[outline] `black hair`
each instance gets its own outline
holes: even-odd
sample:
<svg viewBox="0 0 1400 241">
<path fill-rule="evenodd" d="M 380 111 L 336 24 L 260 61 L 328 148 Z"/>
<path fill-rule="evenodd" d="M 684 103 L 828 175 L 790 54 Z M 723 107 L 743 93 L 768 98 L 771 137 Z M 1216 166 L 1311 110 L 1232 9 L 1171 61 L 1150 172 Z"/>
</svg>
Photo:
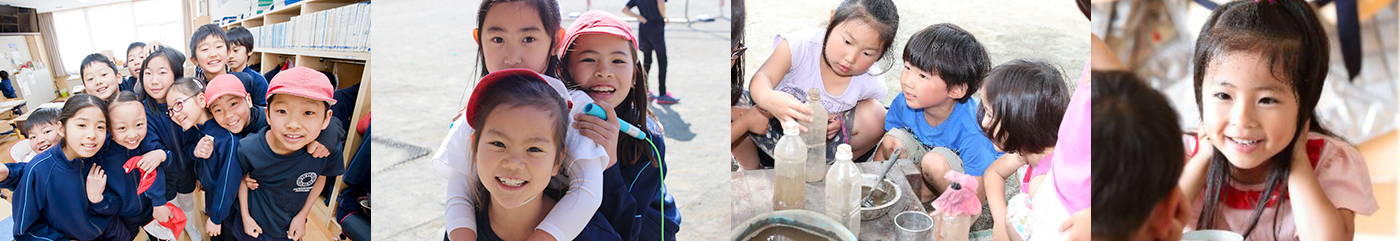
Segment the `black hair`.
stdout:
<svg viewBox="0 0 1400 241">
<path fill-rule="evenodd" d="M 0 70 L 0 79 L 7 80 L 11 77 L 10 76 L 8 72 L 4 70 Z"/>
<path fill-rule="evenodd" d="M 105 101 L 95 96 L 84 93 L 79 93 L 66 100 L 59 114 L 58 119 L 60 126 L 64 126 L 64 130 L 67 131 L 66 123 L 81 110 L 90 107 L 96 107 L 100 111 L 104 122 L 109 113 Z M 60 145 L 56 146 L 61 147 L 68 145 L 66 142 L 66 138 L 59 140 Z M 68 133 L 62 133 L 67 137 Z"/>
<path fill-rule="evenodd" d="M 476 20 L 478 30 L 482 28 L 487 16 L 488 10 L 496 4 L 519 1 L 528 3 L 536 10 L 540 18 L 545 32 L 549 38 L 550 48 L 549 53 L 552 55 L 559 46 L 559 34 L 562 27 L 562 22 L 560 9 L 556 0 L 486 0 L 481 2 Z M 547 66 L 545 72 L 540 74 L 552 77 L 558 78 L 561 60 L 554 58 L 547 58 Z M 480 76 L 484 76 L 490 72 L 486 68 L 482 41 L 479 36 L 476 36 L 477 47 L 478 65 L 481 66 Z"/>
<path fill-rule="evenodd" d="M 1123 71 L 1092 71 L 1092 138 L 1096 144 L 1092 151 L 1092 208 L 1095 212 L 1092 216 L 1092 238 L 1098 240 L 1129 240 L 1140 228 L 1154 211 L 1152 207 L 1165 200 L 1175 190 L 1184 167 L 1185 154 L 1177 115 L 1164 95 L 1148 86 L 1131 72 Z"/>
<path fill-rule="evenodd" d="M 648 118 L 653 116 L 648 106 L 649 102 L 647 94 L 647 71 L 638 60 L 637 47 L 629 42 L 633 65 L 633 88 L 621 103 L 609 103 L 615 105 L 614 109 L 618 119 L 631 123 L 642 125 L 641 130 L 650 134 L 649 128 L 645 127 Z M 633 138 L 620 138 L 617 146 L 618 160 L 625 168 L 641 161 L 646 161 L 656 166 L 660 166 L 659 160 L 653 155 L 654 151 L 649 144 L 644 141 Z M 578 87 L 577 81 L 575 81 L 567 68 L 560 68 L 560 74 L 563 81 L 572 88 Z M 567 51 L 561 59 L 566 64 L 573 55 L 575 51 Z"/>
<path fill-rule="evenodd" d="M 22 127 L 25 133 L 29 133 L 29 135 L 34 135 L 34 128 L 44 124 L 59 124 L 59 119 L 60 111 L 58 108 L 48 107 L 44 107 L 36 109 L 32 112 Z"/>
<path fill-rule="evenodd" d="M 244 46 L 247 50 L 247 52 L 252 52 L 254 48 L 255 41 L 251 32 L 247 29 L 241 26 L 235 26 L 226 31 L 226 43 L 229 45 Z"/>
<path fill-rule="evenodd" d="M 163 47 L 156 49 L 150 56 L 143 61 L 143 71 L 152 71 L 149 66 L 151 62 L 158 57 L 165 59 L 169 63 L 173 77 L 177 80 L 184 77 L 184 68 L 185 56 L 173 48 Z M 164 111 L 157 107 L 158 101 L 153 98 L 144 90 L 145 86 L 144 84 L 146 75 L 143 73 L 138 75 L 138 81 L 133 89 L 135 90 L 135 94 L 143 101 L 146 108 L 154 113 L 163 113 Z"/>
<path fill-rule="evenodd" d="M 197 28 L 191 36 L 189 43 L 189 51 L 193 54 L 197 52 L 197 46 L 204 40 L 210 37 L 215 37 L 222 41 L 227 41 L 228 38 L 223 29 L 215 24 L 206 24 Z"/>
<path fill-rule="evenodd" d="M 133 93 L 124 91 L 119 91 L 112 96 L 107 102 L 109 110 L 114 107 L 120 103 L 131 102 L 135 102 L 140 105 L 140 98 Z"/>
<path fill-rule="evenodd" d="M 546 111 L 555 120 L 551 125 L 554 131 L 553 137 L 556 153 L 554 164 L 561 165 L 566 156 L 565 145 L 566 132 L 568 123 L 568 107 L 565 101 L 554 89 L 541 79 L 531 75 L 514 75 L 501 77 L 506 78 L 484 88 L 475 90 L 483 93 L 477 100 L 481 103 L 471 103 L 478 106 L 474 113 L 469 113 L 470 123 L 475 123 L 471 127 L 476 130 L 473 134 L 471 147 L 474 151 L 471 160 L 475 162 L 475 155 L 481 153 L 474 150 L 478 145 L 489 115 L 494 110 L 505 108 L 527 107 L 540 111 Z M 480 212 L 488 209 L 491 201 L 490 194 L 479 181 L 474 189 L 477 193 L 475 206 Z M 552 197 L 557 198 L 563 193 L 545 192 Z M 512 124 L 510 123 L 496 123 L 500 124 Z"/>
<path fill-rule="evenodd" d="M 1315 119 L 1315 110 L 1328 70 L 1330 55 L 1327 36 L 1311 4 L 1298 0 L 1276 0 L 1251 2 L 1239 1 L 1221 5 L 1214 10 L 1199 34 L 1193 59 L 1195 96 L 1199 112 L 1203 101 L 1203 86 L 1205 72 L 1217 68 L 1218 59 L 1230 54 L 1256 54 L 1269 66 L 1271 74 L 1292 88 L 1299 101 L 1299 114 L 1296 118 L 1295 135 L 1284 149 L 1267 160 L 1261 168 L 1268 168 L 1269 173 L 1266 179 L 1262 197 L 1273 197 L 1279 187 L 1286 184 L 1286 178 L 1291 171 L 1290 160 L 1298 135 L 1309 135 L 1302 131 L 1306 124 L 1312 132 L 1332 135 Z M 1198 220 L 1197 229 L 1208 229 L 1220 226 L 1216 221 L 1222 210 L 1223 188 L 1237 169 L 1217 149 L 1209 163 L 1203 193 L 1205 202 Z M 1246 238 L 1252 235 L 1268 202 L 1259 202 L 1254 205 L 1251 221 L 1243 234 Z"/>
<path fill-rule="evenodd" d="M 988 54 L 981 43 L 971 34 L 957 25 L 949 23 L 940 23 L 925 28 L 914 34 L 905 46 L 903 54 L 903 60 L 925 72 L 939 76 L 950 89 L 962 84 L 966 86 L 966 94 L 961 98 L 956 99 L 958 103 L 964 103 L 977 92 L 985 76 L 992 67 Z"/>
<path fill-rule="evenodd" d="M 114 75 L 119 71 L 114 62 L 99 53 L 94 53 L 86 56 L 81 62 L 80 67 L 79 76 L 83 75 L 86 70 L 89 69 L 89 65 L 100 64 L 104 64 L 111 69 Z M 86 82 L 86 78 L 80 78 L 85 82 Z"/>
<path fill-rule="evenodd" d="M 1045 61 L 1030 59 L 1018 59 L 995 67 L 988 76 L 984 92 L 985 100 L 990 108 L 977 108 L 984 114 L 978 114 L 979 118 L 989 111 L 992 115 L 989 126 L 983 128 L 984 133 L 994 142 L 998 143 L 1004 151 L 1016 153 L 1040 153 L 1056 144 L 1059 127 L 1064 115 L 1070 96 L 1065 78 L 1056 67 Z"/>
<path fill-rule="evenodd" d="M 735 50 L 744 47 L 744 33 L 746 17 L 745 0 L 733 0 L 731 3 L 731 48 Z M 741 52 L 731 65 L 731 106 L 736 106 L 743 93 L 744 73 L 744 56 Z"/>
<path fill-rule="evenodd" d="M 128 47 L 126 51 L 126 53 L 130 53 L 133 50 L 137 48 L 143 48 L 147 45 L 145 43 L 141 42 L 132 42 Z"/>
<path fill-rule="evenodd" d="M 889 50 L 893 44 L 899 24 L 899 16 L 897 8 L 891 0 L 844 0 L 835 10 L 828 22 L 823 39 L 823 48 L 828 44 L 834 29 L 839 24 L 852 20 L 862 20 L 877 30 L 880 40 L 881 61 L 892 56 Z M 886 62 L 886 71 L 892 63 Z M 827 65 L 831 64 L 827 61 L 823 61 Z M 821 57 L 825 59 L 825 53 Z"/>
</svg>

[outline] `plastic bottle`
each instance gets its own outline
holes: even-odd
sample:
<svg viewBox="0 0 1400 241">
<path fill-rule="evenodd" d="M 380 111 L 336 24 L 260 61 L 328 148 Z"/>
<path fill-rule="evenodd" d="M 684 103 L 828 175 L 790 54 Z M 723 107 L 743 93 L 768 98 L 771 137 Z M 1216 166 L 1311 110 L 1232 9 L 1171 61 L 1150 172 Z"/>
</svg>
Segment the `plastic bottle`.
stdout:
<svg viewBox="0 0 1400 241">
<path fill-rule="evenodd" d="M 804 124 L 809 132 L 803 133 L 802 137 L 808 148 L 808 158 L 806 178 L 806 182 L 818 182 L 822 181 L 826 174 L 829 167 L 826 149 L 827 145 L 827 124 L 828 114 L 821 102 L 821 91 L 816 88 L 812 88 L 807 92 L 808 96 L 806 105 L 813 113 L 812 117 L 814 121 Z"/>
<path fill-rule="evenodd" d="M 774 210 L 799 209 L 804 208 L 805 192 L 805 185 L 803 178 L 807 161 L 807 149 L 800 136 L 799 125 L 796 121 L 788 121 L 783 124 L 783 137 L 780 138 L 775 147 L 775 165 L 774 202 Z"/>
<path fill-rule="evenodd" d="M 825 211 L 826 215 L 840 222 L 853 232 L 858 234 L 861 220 L 859 202 L 862 197 L 860 184 L 861 178 L 861 172 L 852 161 L 852 154 L 851 147 L 846 144 L 840 144 L 835 154 L 835 161 L 826 175 L 825 192 Z"/>
</svg>

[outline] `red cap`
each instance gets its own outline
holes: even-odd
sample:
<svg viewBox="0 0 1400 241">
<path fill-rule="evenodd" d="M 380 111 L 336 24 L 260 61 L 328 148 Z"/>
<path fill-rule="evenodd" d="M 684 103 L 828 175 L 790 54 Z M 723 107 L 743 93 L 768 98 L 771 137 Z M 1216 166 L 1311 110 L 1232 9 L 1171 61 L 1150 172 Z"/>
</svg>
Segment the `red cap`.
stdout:
<svg viewBox="0 0 1400 241">
<path fill-rule="evenodd" d="M 239 97 L 245 97 L 248 95 L 240 79 L 231 74 L 225 74 L 223 75 L 219 75 L 209 82 L 205 90 L 205 106 L 206 108 L 214 102 L 218 98 L 224 95 L 235 95 Z"/>
<path fill-rule="evenodd" d="M 276 75 L 269 83 L 267 97 L 270 100 L 275 94 L 290 94 L 316 100 L 326 101 L 329 105 L 333 105 L 337 102 L 333 97 L 333 93 L 334 89 L 329 80 L 324 74 L 306 67 L 296 67 L 291 69 L 283 71 Z"/>
<path fill-rule="evenodd" d="M 532 80 L 537 80 L 547 84 L 543 76 L 529 69 L 521 68 L 512 68 L 493 72 L 485 76 L 477 83 L 470 96 L 463 117 L 467 119 L 469 125 L 474 129 L 480 129 L 479 123 L 474 123 L 474 119 L 472 115 L 476 112 L 483 94 L 491 86 L 509 77 L 523 77 Z"/>
<path fill-rule="evenodd" d="M 577 37 L 586 34 L 607 34 L 623 38 L 631 42 L 634 48 L 638 45 L 631 29 L 627 22 L 615 15 L 601 10 L 593 10 L 584 13 L 575 20 L 566 31 L 561 46 L 557 51 L 557 56 L 562 58 Z"/>
</svg>

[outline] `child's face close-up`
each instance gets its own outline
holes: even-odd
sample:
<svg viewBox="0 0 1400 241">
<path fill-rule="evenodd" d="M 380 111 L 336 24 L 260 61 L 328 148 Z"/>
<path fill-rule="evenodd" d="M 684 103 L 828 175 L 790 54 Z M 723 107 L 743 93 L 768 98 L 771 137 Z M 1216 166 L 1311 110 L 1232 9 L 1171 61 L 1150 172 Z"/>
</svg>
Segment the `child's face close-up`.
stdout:
<svg viewBox="0 0 1400 241">
<path fill-rule="evenodd" d="M 142 47 L 132 49 L 128 52 L 126 66 L 133 75 L 134 76 L 142 72 L 142 62 L 148 57 L 148 53 L 146 48 Z"/>
<path fill-rule="evenodd" d="M 490 8 L 479 32 L 478 42 L 481 47 L 487 70 L 491 72 L 513 68 L 526 68 L 542 73 L 547 70 L 551 44 L 552 33 L 547 33 L 536 9 L 525 1 L 515 1 L 495 4 Z"/>
<path fill-rule="evenodd" d="M 99 62 L 92 62 L 84 69 L 82 75 L 84 87 L 88 93 L 102 99 L 106 99 L 119 90 L 120 77 L 109 65 Z"/>
<path fill-rule="evenodd" d="M 225 40 L 221 39 L 214 35 L 210 35 L 196 45 L 195 52 L 191 54 L 191 59 L 207 73 L 223 73 L 229 54 L 230 53 Z"/>
<path fill-rule="evenodd" d="M 923 70 L 906 62 L 900 78 L 901 89 L 905 97 L 905 101 L 907 106 L 913 109 L 920 109 L 954 103 L 955 99 L 962 97 L 962 91 L 951 90 L 944 80 L 939 76 Z"/>
<path fill-rule="evenodd" d="M 247 61 L 250 57 L 252 53 L 247 50 L 249 49 L 243 46 L 233 45 L 228 46 L 232 46 L 229 50 L 229 56 L 227 65 L 230 70 L 235 72 L 241 71 L 246 67 Z"/>
<path fill-rule="evenodd" d="M 166 95 L 166 100 L 170 111 L 169 115 L 172 120 L 183 128 L 187 130 L 200 123 L 200 119 L 205 119 L 204 99 L 202 93 L 191 96 L 179 91 L 173 91 Z"/>
<path fill-rule="evenodd" d="M 145 91 L 149 96 L 161 102 L 164 102 L 168 89 L 173 82 L 175 77 L 170 62 L 163 56 L 154 56 L 143 71 L 144 73 L 142 80 Z"/>
<path fill-rule="evenodd" d="M 552 176 L 558 172 L 560 154 L 556 147 L 556 142 L 553 128 L 540 128 L 554 125 L 556 118 L 562 118 L 534 107 L 512 107 L 493 110 L 486 119 L 476 147 L 474 159 L 478 167 L 480 181 L 490 193 L 494 205 L 510 208 L 519 207 L 529 202 L 541 194 Z"/>
<path fill-rule="evenodd" d="M 301 149 L 317 138 L 320 133 L 328 124 L 331 113 L 323 101 L 287 94 L 278 94 L 270 97 L 267 110 L 267 120 L 270 127 L 267 133 L 268 144 L 275 153 L 286 155 Z"/>
<path fill-rule="evenodd" d="M 1000 127 L 994 127 L 993 125 L 995 113 L 994 114 L 994 109 L 991 108 L 990 100 L 984 99 L 981 103 L 981 108 L 983 108 L 983 116 L 980 117 L 980 125 L 983 130 L 986 130 L 985 133 L 994 133 L 998 132 Z M 994 149 L 999 152 L 1003 152 L 1002 147 L 1003 143 L 996 139 L 991 139 Z M 992 136 L 987 136 L 990 138 Z"/>
<path fill-rule="evenodd" d="M 147 133 L 147 126 L 145 113 L 142 105 L 137 102 L 122 102 L 110 107 L 108 120 L 111 121 L 111 132 L 113 141 L 130 150 L 136 149 L 141 143 Z"/>
<path fill-rule="evenodd" d="M 42 152 L 53 146 L 59 142 L 62 135 L 60 131 L 60 125 L 53 123 L 48 123 L 44 124 L 40 124 L 26 131 L 29 137 L 31 149 L 35 152 Z"/>
<path fill-rule="evenodd" d="M 208 110 L 217 123 L 224 128 L 234 133 L 239 133 L 247 124 L 245 120 L 249 120 L 250 111 L 247 98 L 234 95 L 224 95 L 217 98 L 209 105 Z"/>
<path fill-rule="evenodd" d="M 94 156 L 103 145 L 107 134 L 106 124 L 106 118 L 98 107 L 94 106 L 89 106 L 79 110 L 63 124 L 64 140 L 66 144 L 65 148 L 72 151 L 77 156 L 68 156 L 68 158 L 74 158 L 81 157 L 85 158 Z"/>
<path fill-rule="evenodd" d="M 1208 136 L 1211 143 L 1237 168 L 1248 169 L 1256 167 L 1288 146 L 1293 139 L 1299 111 L 1299 101 L 1292 87 L 1283 80 L 1277 79 L 1267 64 L 1258 54 L 1246 53 L 1228 53 L 1215 60 L 1208 66 L 1201 84 L 1202 131 Z"/>
<path fill-rule="evenodd" d="M 837 75 L 847 77 L 866 73 L 869 69 L 883 54 L 881 47 L 882 42 L 876 29 L 864 20 L 853 20 L 843 22 L 832 29 L 826 40 L 823 52 L 826 63 Z"/>
<path fill-rule="evenodd" d="M 570 51 L 571 55 L 567 61 L 568 70 L 573 80 L 595 101 L 604 101 L 615 106 L 627 98 L 634 85 L 635 64 L 630 42 L 622 38 L 610 35 L 598 34 L 585 34 L 576 39 Z"/>
</svg>

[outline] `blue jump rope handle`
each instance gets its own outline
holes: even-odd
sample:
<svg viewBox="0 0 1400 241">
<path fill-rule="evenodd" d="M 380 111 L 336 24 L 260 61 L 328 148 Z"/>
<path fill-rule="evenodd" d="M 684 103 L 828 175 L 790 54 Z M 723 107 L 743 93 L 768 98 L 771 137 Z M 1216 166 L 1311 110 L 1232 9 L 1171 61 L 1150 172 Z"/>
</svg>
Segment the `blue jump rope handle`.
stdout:
<svg viewBox="0 0 1400 241">
<path fill-rule="evenodd" d="M 646 140 L 647 136 L 644 132 L 624 120 L 618 119 L 620 131 L 640 140 Z M 608 119 L 605 110 L 600 106 L 590 103 L 584 106 L 584 113 L 590 115 L 606 120 Z"/>
</svg>

